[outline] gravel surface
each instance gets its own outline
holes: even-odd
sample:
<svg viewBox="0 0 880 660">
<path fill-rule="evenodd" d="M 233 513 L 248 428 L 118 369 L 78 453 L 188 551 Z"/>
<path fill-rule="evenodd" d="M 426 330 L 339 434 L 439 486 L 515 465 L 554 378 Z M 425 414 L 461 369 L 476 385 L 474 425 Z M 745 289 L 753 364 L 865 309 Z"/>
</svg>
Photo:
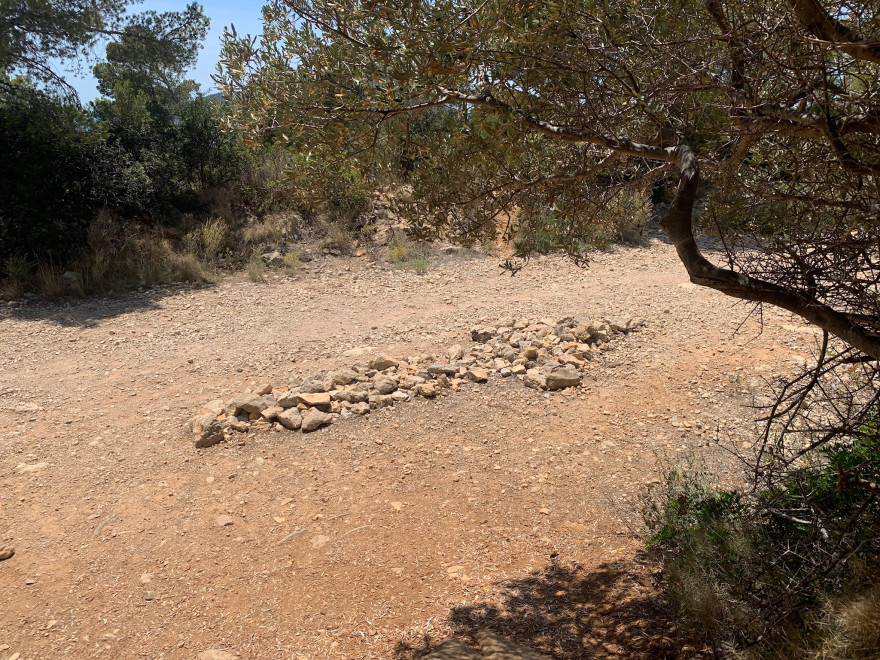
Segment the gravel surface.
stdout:
<svg viewBox="0 0 880 660">
<path fill-rule="evenodd" d="M 657 657 L 666 644 L 680 650 L 667 623 L 643 614 L 658 593 L 651 567 L 639 557 L 638 495 L 670 465 L 696 464 L 736 478 L 732 459 L 715 441 L 746 450 L 754 427 L 751 403 L 764 397 L 763 380 L 792 371 L 816 342 L 814 330 L 787 314 L 767 309 L 762 317 L 718 294 L 690 284 L 670 245 L 654 240 L 649 246 L 611 248 L 582 270 L 559 257 L 540 257 L 513 278 L 491 258 L 438 260 L 423 276 L 357 259 L 325 260 L 291 278 L 274 276 L 262 285 L 231 277 L 214 287 L 159 287 L 117 299 L 7 307 L 0 311 L 0 547 L 14 547 L 14 555 L 0 562 L 0 658 L 96 658 L 244 658 L 409 658 L 448 636 L 490 627 L 554 657 Z M 514 379 L 496 378 L 429 401 L 421 399 L 343 421 L 308 435 L 279 432 L 241 434 L 239 440 L 197 451 L 183 425 L 207 401 L 351 363 L 344 352 L 364 348 L 394 355 L 442 355 L 451 344 L 467 342 L 471 327 L 513 317 L 560 319 L 567 316 L 644 318 L 647 323 L 593 362 L 582 387 L 547 393 L 528 389 Z"/>
</svg>

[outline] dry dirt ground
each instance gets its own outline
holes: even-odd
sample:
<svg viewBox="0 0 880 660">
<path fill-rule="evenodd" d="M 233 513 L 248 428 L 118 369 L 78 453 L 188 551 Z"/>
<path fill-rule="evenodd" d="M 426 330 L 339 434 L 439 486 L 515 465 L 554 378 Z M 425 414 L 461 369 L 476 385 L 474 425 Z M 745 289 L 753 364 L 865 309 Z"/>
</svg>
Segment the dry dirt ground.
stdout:
<svg viewBox="0 0 880 660">
<path fill-rule="evenodd" d="M 750 403 L 765 378 L 791 370 L 816 341 L 811 330 L 785 313 L 767 310 L 762 320 L 719 294 L 690 285 L 670 246 L 656 240 L 646 247 L 618 247 L 599 254 L 586 271 L 556 257 L 538 258 L 514 278 L 501 271 L 493 258 L 440 260 L 424 275 L 358 259 L 322 261 L 292 278 L 277 276 L 260 285 L 232 277 L 215 286 L 158 288 L 116 299 L 6 307 L 0 317 L 0 546 L 14 545 L 15 556 L 0 563 L 0 658 L 197 658 L 210 648 L 249 658 L 413 658 L 453 633 L 464 638 L 486 627 L 558 658 L 707 656 L 669 622 L 653 567 L 640 556 L 638 496 L 667 466 L 691 463 L 725 471 L 732 463 L 716 439 L 744 448 L 754 427 Z M 546 395 L 501 378 L 435 399 L 404 403 L 306 435 L 266 432 L 198 451 L 182 427 L 210 399 L 348 363 L 344 351 L 367 346 L 391 355 L 441 354 L 479 322 L 567 317 L 642 317 L 648 323 L 594 363 L 583 388 Z M 218 515 L 232 516 L 233 525 L 217 525 Z"/>
</svg>

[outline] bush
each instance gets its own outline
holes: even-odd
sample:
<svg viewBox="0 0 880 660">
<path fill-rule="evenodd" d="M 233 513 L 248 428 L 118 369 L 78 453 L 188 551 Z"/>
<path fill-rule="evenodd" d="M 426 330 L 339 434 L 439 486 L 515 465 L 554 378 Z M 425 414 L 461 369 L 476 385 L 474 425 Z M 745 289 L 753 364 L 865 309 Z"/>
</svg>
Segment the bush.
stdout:
<svg viewBox="0 0 880 660">
<path fill-rule="evenodd" d="M 650 537 L 649 544 L 663 556 L 669 595 L 684 617 L 716 644 L 728 644 L 748 657 L 807 657 L 823 649 L 824 657 L 876 657 L 851 650 L 865 638 L 876 639 L 877 628 L 864 623 L 863 611 L 877 612 L 877 590 L 880 586 L 880 506 L 875 489 L 880 458 L 880 436 L 875 425 L 868 425 L 852 438 L 823 448 L 818 457 L 792 468 L 780 483 L 748 493 L 712 488 L 705 473 L 671 471 L 662 487 L 648 494 L 643 513 Z M 847 648 L 846 654 L 830 655 L 832 648 Z"/>
<path fill-rule="evenodd" d="M 72 106 L 65 105 L 38 91 L 23 85 L 13 85 L 12 91 L 6 90 L 0 97 L 0 193 L 0 259 L 7 260 L 15 255 L 41 255 L 58 261 L 73 257 L 86 242 L 88 224 L 100 206 L 93 196 L 93 165 L 96 148 L 95 138 L 90 132 L 90 119 Z"/>
<path fill-rule="evenodd" d="M 266 270 L 266 266 L 263 260 L 259 250 L 253 250 L 246 267 L 246 272 L 250 281 L 257 283 L 258 282 L 262 282 Z"/>
</svg>

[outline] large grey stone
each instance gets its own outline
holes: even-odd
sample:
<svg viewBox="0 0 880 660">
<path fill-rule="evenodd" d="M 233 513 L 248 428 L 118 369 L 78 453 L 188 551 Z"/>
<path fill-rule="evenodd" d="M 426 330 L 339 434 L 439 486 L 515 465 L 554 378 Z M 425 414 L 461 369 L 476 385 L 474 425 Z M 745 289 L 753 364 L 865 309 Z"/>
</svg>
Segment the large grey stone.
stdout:
<svg viewBox="0 0 880 660">
<path fill-rule="evenodd" d="M 298 389 L 303 393 L 319 393 L 326 392 L 328 389 L 326 382 L 327 379 L 321 375 L 317 375 L 306 378 L 301 384 Z"/>
<path fill-rule="evenodd" d="M 483 657 L 487 660 L 550 660 L 549 656 L 541 654 L 513 642 L 490 631 L 484 629 L 477 632 L 474 636 L 478 644 Z"/>
<path fill-rule="evenodd" d="M 290 430 L 296 430 L 300 428 L 302 424 L 302 416 L 298 409 L 293 407 L 277 414 L 276 419 L 281 425 Z"/>
<path fill-rule="evenodd" d="M 485 658 L 477 651 L 468 647 L 462 642 L 456 639 L 451 639 L 443 642 L 424 658 L 424 660 L 485 660 Z"/>
<path fill-rule="evenodd" d="M 300 392 L 297 390 L 286 390 L 282 391 L 276 392 L 276 399 L 277 405 L 286 408 L 297 406 L 297 396 Z"/>
<path fill-rule="evenodd" d="M 425 379 L 418 376 L 412 375 L 407 375 L 400 384 L 399 387 L 403 389 L 412 389 L 417 386 L 425 382 Z"/>
<path fill-rule="evenodd" d="M 351 405 L 349 409 L 351 413 L 358 415 L 364 415 L 370 411 L 370 407 L 369 403 L 365 402 L 359 402 Z"/>
<path fill-rule="evenodd" d="M 373 380 L 373 389 L 377 394 L 382 395 L 390 394 L 398 389 L 398 383 L 396 378 L 380 375 Z"/>
<path fill-rule="evenodd" d="M 225 438 L 223 431 L 223 427 L 217 419 L 212 419 L 210 422 L 199 428 L 198 434 L 196 433 L 195 448 L 204 448 L 212 446 L 222 442 Z"/>
<path fill-rule="evenodd" d="M 574 369 L 570 367 L 557 367 L 548 371 L 545 375 L 545 385 L 548 390 L 557 390 L 580 385 L 581 381 L 581 375 Z"/>
<path fill-rule="evenodd" d="M 397 366 L 398 360 L 385 356 L 379 356 L 372 359 L 367 363 L 369 367 L 378 371 L 382 371 L 390 367 Z"/>
<path fill-rule="evenodd" d="M 347 385 L 356 379 L 358 375 L 353 369 L 343 368 L 341 369 L 335 370 L 328 373 L 327 377 L 331 379 L 334 385 Z"/>
<path fill-rule="evenodd" d="M 333 416 L 314 408 L 310 408 L 303 413 L 301 428 L 303 432 L 311 432 L 316 430 L 325 425 L 332 424 Z"/>
<path fill-rule="evenodd" d="M 263 397 L 253 393 L 246 393 L 234 397 L 229 403 L 226 410 L 227 414 L 231 416 L 236 416 L 242 411 L 249 413 L 260 413 L 271 404 Z"/>
</svg>

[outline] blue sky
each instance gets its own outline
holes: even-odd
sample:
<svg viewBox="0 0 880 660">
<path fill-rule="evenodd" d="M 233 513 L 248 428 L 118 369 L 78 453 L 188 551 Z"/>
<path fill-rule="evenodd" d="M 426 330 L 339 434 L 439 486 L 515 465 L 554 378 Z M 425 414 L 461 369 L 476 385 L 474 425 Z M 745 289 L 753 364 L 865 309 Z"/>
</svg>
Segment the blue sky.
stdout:
<svg viewBox="0 0 880 660">
<path fill-rule="evenodd" d="M 197 65 L 190 73 L 190 78 L 201 84 L 201 91 L 206 93 L 214 90 L 211 78 L 219 58 L 220 42 L 224 27 L 234 23 L 238 34 L 260 34 L 262 2 L 237 2 L 233 0 L 203 0 L 204 13 L 211 19 L 210 30 L 200 53 Z M 75 87 L 82 103 L 87 103 L 98 96 L 95 79 L 89 74 L 93 63 L 83 65 L 84 72 L 79 75 L 63 72 L 65 79 Z M 189 0 L 146 0 L 130 7 L 129 12 L 134 13 L 149 10 L 160 12 L 182 10 Z M 103 55 L 104 48 L 102 44 L 97 50 L 96 55 Z"/>
</svg>

